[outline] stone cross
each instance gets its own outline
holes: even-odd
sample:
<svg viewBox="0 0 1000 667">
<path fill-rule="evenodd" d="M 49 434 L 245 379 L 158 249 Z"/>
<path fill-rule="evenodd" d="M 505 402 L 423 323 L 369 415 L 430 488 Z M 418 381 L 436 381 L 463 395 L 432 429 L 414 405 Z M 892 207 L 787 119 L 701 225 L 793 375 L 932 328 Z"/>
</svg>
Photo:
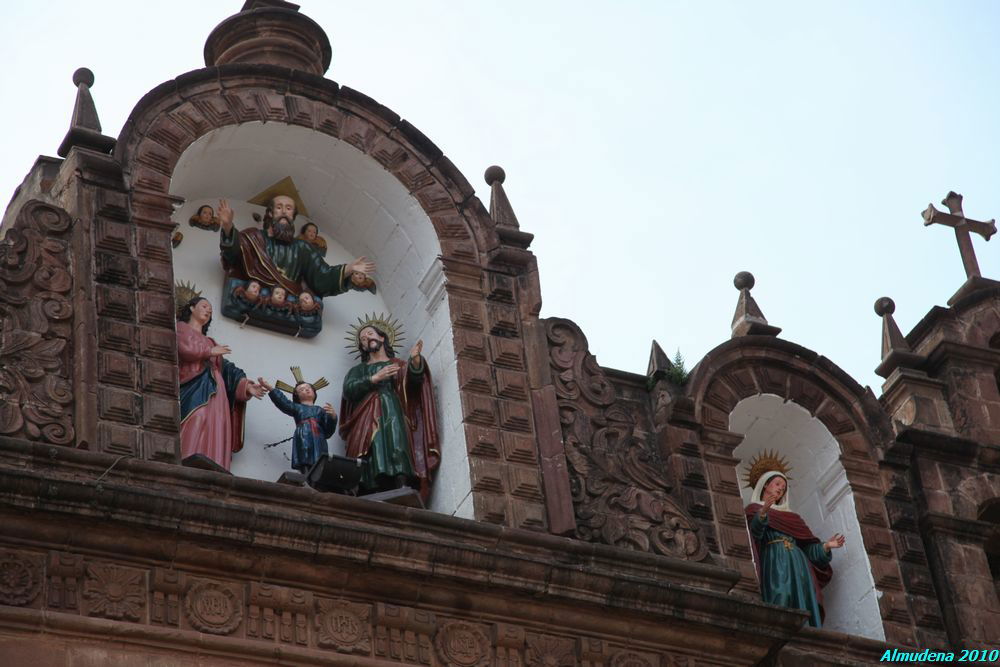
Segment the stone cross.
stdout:
<svg viewBox="0 0 1000 667">
<path fill-rule="evenodd" d="M 981 277 L 980 271 L 972 243 L 970 232 L 979 233 L 987 242 L 997 230 L 994 219 L 985 222 L 972 220 L 965 217 L 962 208 L 963 196 L 951 190 L 941 203 L 949 209 L 950 213 L 945 213 L 936 209 L 932 203 L 922 214 L 925 226 L 936 223 L 946 225 L 954 228 L 957 241 L 965 270 L 968 278 Z"/>
</svg>

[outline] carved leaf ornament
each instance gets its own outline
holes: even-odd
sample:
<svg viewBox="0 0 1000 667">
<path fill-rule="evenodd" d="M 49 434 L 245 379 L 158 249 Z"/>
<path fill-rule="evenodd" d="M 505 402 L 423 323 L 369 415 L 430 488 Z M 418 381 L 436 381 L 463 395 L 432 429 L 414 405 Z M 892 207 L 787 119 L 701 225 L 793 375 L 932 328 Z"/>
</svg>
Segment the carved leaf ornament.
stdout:
<svg viewBox="0 0 1000 667">
<path fill-rule="evenodd" d="M 65 211 L 37 201 L 26 203 L 0 243 L 0 434 L 23 437 L 63 445 L 73 443 L 74 432 L 68 408 L 73 400 L 69 377 L 68 341 L 70 336 L 73 310 L 68 297 L 73 285 L 67 239 L 63 238 L 70 227 L 70 218 Z"/>
<path fill-rule="evenodd" d="M 696 561 L 707 557 L 707 547 L 699 537 L 697 525 L 666 492 L 667 480 L 650 455 L 651 445 L 636 433 L 635 417 L 616 399 L 613 386 L 588 350 L 585 337 L 576 325 L 566 320 L 550 319 L 547 323 L 550 359 L 557 396 L 566 457 L 569 464 L 571 489 L 577 521 L 577 537 L 589 541 Z"/>
</svg>

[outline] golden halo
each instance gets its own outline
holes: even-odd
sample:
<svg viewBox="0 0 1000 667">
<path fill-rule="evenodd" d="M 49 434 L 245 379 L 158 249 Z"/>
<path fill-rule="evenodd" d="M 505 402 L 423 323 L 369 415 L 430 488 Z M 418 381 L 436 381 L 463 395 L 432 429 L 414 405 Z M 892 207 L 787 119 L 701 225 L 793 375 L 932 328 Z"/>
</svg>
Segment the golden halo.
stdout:
<svg viewBox="0 0 1000 667">
<path fill-rule="evenodd" d="M 755 456 L 750 459 L 744 479 L 748 487 L 753 489 L 763 474 L 770 471 L 776 471 L 782 473 L 788 480 L 792 479 L 788 475 L 791 469 L 787 459 L 773 450 L 762 450 Z"/>
<path fill-rule="evenodd" d="M 358 324 L 351 324 L 344 339 L 350 342 L 345 347 L 352 350 L 357 358 L 361 356 L 359 336 L 361 331 L 370 325 L 384 332 L 388 338 L 388 345 L 394 349 L 404 338 L 404 332 L 399 322 L 389 314 L 383 313 L 377 314 L 373 313 L 369 315 L 367 313 L 364 318 L 358 317 Z"/>
<path fill-rule="evenodd" d="M 290 394 L 294 394 L 294 387 L 301 383 L 306 382 L 303 377 L 301 369 L 298 365 L 290 367 L 295 382 L 294 386 L 287 383 L 280 379 L 275 382 L 275 387 Z M 323 376 L 314 382 L 310 383 L 316 392 L 330 384 Z"/>
<path fill-rule="evenodd" d="M 191 299 L 202 296 L 201 291 L 197 290 L 193 283 L 185 281 L 179 281 L 175 283 L 175 305 L 178 313 Z"/>
</svg>

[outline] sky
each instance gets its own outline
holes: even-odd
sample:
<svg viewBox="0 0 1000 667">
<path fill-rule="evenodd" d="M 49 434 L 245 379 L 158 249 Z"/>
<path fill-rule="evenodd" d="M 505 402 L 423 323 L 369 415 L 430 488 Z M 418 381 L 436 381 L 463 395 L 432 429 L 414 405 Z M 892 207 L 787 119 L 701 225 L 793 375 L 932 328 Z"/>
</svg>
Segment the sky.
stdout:
<svg viewBox="0 0 1000 667">
<path fill-rule="evenodd" d="M 483 170 L 496 163 L 507 171 L 505 188 L 523 230 L 535 235 L 545 317 L 566 317 L 580 324 L 600 365 L 644 374 L 653 338 L 672 356 L 679 349 L 689 367 L 728 337 L 738 294 L 731 282 L 738 271 L 749 270 L 757 277 L 753 295 L 771 324 L 784 328 L 780 336 L 822 354 L 880 395 L 880 323 L 872 304 L 883 295 L 896 300 L 896 320 L 905 333 L 935 305 L 943 305 L 966 279 L 952 230 L 939 226 L 924 228 L 920 212 L 953 189 L 965 196 L 965 215 L 982 220 L 1000 216 L 1000 124 L 996 119 L 1000 87 L 1000 4 L 992 2 L 671 2 L 577 2 L 335 1 L 304 0 L 301 10 L 326 29 L 334 50 L 327 77 L 376 99 L 415 125 L 446 153 L 489 205 Z M 8 200 L 39 154 L 54 155 L 68 127 L 75 94 L 71 72 L 84 65 L 95 72 L 94 96 L 105 134 L 116 137 L 139 98 L 162 82 L 203 66 L 203 43 L 215 25 L 242 7 L 241 0 L 175 0 L 167 5 L 112 0 L 84 2 L 4 2 L 0 14 L 7 29 L 0 47 L 5 159 L 0 166 L 0 197 Z M 973 241 L 984 277 L 1000 279 L 1000 241 Z"/>
</svg>

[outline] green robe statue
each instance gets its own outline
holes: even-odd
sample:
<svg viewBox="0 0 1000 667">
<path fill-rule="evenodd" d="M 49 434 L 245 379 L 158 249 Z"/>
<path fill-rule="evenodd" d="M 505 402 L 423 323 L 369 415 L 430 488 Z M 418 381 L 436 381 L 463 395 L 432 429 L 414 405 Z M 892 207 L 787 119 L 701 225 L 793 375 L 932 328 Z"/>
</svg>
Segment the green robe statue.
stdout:
<svg viewBox="0 0 1000 667">
<path fill-rule="evenodd" d="M 224 231 L 220 234 L 220 251 L 224 267 L 234 275 L 245 280 L 256 280 L 265 285 L 281 285 L 291 295 L 298 296 L 302 290 L 302 282 L 315 297 L 338 295 L 350 288 L 350 277 L 345 270 L 346 265 L 328 265 L 318 250 L 306 241 L 295 239 L 288 243 L 278 241 L 255 228 L 238 231 L 233 227 L 228 234 Z"/>
<path fill-rule="evenodd" d="M 387 361 L 359 364 L 349 371 L 344 382 L 341 410 L 341 435 L 346 442 L 346 455 L 363 459 L 360 487 L 365 493 L 390 488 L 391 483 L 403 476 L 410 486 L 418 489 L 425 503 L 429 494 L 433 471 L 438 467 L 440 458 L 433 393 L 429 368 L 422 359 L 417 363 L 392 358 Z M 392 365 L 396 372 L 391 379 L 373 384 L 370 377 L 387 365 Z"/>
<path fill-rule="evenodd" d="M 752 538 L 762 596 L 765 602 L 789 608 L 804 610 L 810 614 L 809 624 L 815 627 L 821 627 L 823 613 L 821 588 L 832 578 L 832 555 L 817 538 L 813 536 L 798 514 L 772 508 L 764 519 L 759 518 L 760 504 L 751 504 L 747 509 L 747 517 Z"/>
</svg>

